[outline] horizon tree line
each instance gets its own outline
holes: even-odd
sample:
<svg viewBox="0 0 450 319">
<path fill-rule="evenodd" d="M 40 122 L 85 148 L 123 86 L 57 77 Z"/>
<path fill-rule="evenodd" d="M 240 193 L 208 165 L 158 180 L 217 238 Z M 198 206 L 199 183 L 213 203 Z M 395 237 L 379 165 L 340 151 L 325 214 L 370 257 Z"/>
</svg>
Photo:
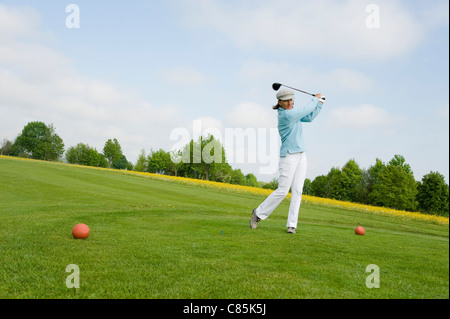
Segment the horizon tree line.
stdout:
<svg viewBox="0 0 450 319">
<path fill-rule="evenodd" d="M 156 150 L 151 149 L 147 156 L 143 148 L 135 165 L 128 161 L 122 150 L 121 146 L 116 138 L 106 140 L 102 153 L 87 144 L 80 143 L 70 147 L 64 153 L 64 144 L 52 124 L 48 125 L 42 122 L 29 122 L 13 142 L 5 139 L 0 149 L 0 154 L 52 161 L 66 161 L 72 164 L 130 170 L 185 177 L 235 184 L 273 189 L 278 187 L 277 178 L 268 183 L 259 182 L 253 173 L 244 175 L 240 169 L 233 169 L 227 161 L 224 147 L 212 134 L 205 137 L 200 136 L 197 141 L 192 140 L 180 150 L 173 152 L 167 152 L 162 149 Z M 397 154 L 386 164 L 377 158 L 375 164 L 366 169 L 361 169 L 355 159 L 350 159 L 342 168 L 334 167 L 325 175 L 318 176 L 312 181 L 306 178 L 303 193 L 308 195 L 402 210 L 449 216 L 449 187 L 441 173 L 432 171 L 424 176 L 420 182 L 415 180 L 412 169 L 403 156 Z"/>
</svg>

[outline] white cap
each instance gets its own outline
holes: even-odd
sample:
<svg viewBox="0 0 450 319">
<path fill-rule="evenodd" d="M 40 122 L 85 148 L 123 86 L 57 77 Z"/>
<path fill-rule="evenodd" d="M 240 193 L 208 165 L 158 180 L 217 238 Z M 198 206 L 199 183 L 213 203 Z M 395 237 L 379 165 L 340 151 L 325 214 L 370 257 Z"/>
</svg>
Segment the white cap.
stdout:
<svg viewBox="0 0 450 319">
<path fill-rule="evenodd" d="M 278 91 L 276 95 L 277 99 L 280 100 L 289 100 L 294 99 L 294 92 L 291 90 L 287 89 L 283 89 L 279 91 Z"/>
</svg>

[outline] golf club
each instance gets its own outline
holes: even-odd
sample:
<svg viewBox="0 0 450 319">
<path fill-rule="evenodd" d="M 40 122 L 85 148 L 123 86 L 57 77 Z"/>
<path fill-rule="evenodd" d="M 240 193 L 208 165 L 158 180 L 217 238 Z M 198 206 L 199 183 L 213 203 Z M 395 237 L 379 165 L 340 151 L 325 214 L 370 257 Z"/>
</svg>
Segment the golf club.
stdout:
<svg viewBox="0 0 450 319">
<path fill-rule="evenodd" d="M 314 96 L 316 95 L 305 91 L 294 88 L 283 84 L 278 83 L 274 83 L 273 82 L 272 87 L 276 92 L 282 86 L 298 91 L 312 96 Z M 321 100 L 325 101 L 326 99 L 324 95 L 323 97 L 322 95 Z"/>
</svg>

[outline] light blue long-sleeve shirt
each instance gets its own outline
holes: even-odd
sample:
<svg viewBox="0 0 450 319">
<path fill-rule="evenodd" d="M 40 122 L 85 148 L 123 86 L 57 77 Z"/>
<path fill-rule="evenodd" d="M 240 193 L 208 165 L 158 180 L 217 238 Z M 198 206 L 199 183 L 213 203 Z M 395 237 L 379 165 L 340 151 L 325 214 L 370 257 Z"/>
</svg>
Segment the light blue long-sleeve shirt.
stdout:
<svg viewBox="0 0 450 319">
<path fill-rule="evenodd" d="M 289 110 L 286 110 L 280 107 L 278 109 L 278 128 L 282 144 L 280 148 L 280 156 L 285 157 L 289 153 L 299 153 L 305 151 L 305 147 L 302 132 L 302 122 L 311 122 L 321 111 L 323 104 L 317 98 L 313 98 L 308 104 L 302 107 L 295 107 Z"/>
</svg>

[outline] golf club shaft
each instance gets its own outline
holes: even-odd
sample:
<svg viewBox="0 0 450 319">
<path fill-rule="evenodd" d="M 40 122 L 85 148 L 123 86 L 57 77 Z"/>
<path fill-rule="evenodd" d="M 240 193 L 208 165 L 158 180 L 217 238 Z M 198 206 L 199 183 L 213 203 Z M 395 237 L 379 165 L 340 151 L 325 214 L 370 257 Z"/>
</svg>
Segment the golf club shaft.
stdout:
<svg viewBox="0 0 450 319">
<path fill-rule="evenodd" d="M 315 97 L 317 95 L 315 94 L 314 94 L 298 89 L 282 84 L 281 85 L 294 90 L 310 95 Z M 320 99 L 324 101 L 326 100 L 326 99 L 323 95 Z"/>
<path fill-rule="evenodd" d="M 281 85 L 294 90 L 307 94 L 313 96 L 314 96 L 316 95 L 302 90 L 298 89 L 282 84 Z"/>
</svg>

